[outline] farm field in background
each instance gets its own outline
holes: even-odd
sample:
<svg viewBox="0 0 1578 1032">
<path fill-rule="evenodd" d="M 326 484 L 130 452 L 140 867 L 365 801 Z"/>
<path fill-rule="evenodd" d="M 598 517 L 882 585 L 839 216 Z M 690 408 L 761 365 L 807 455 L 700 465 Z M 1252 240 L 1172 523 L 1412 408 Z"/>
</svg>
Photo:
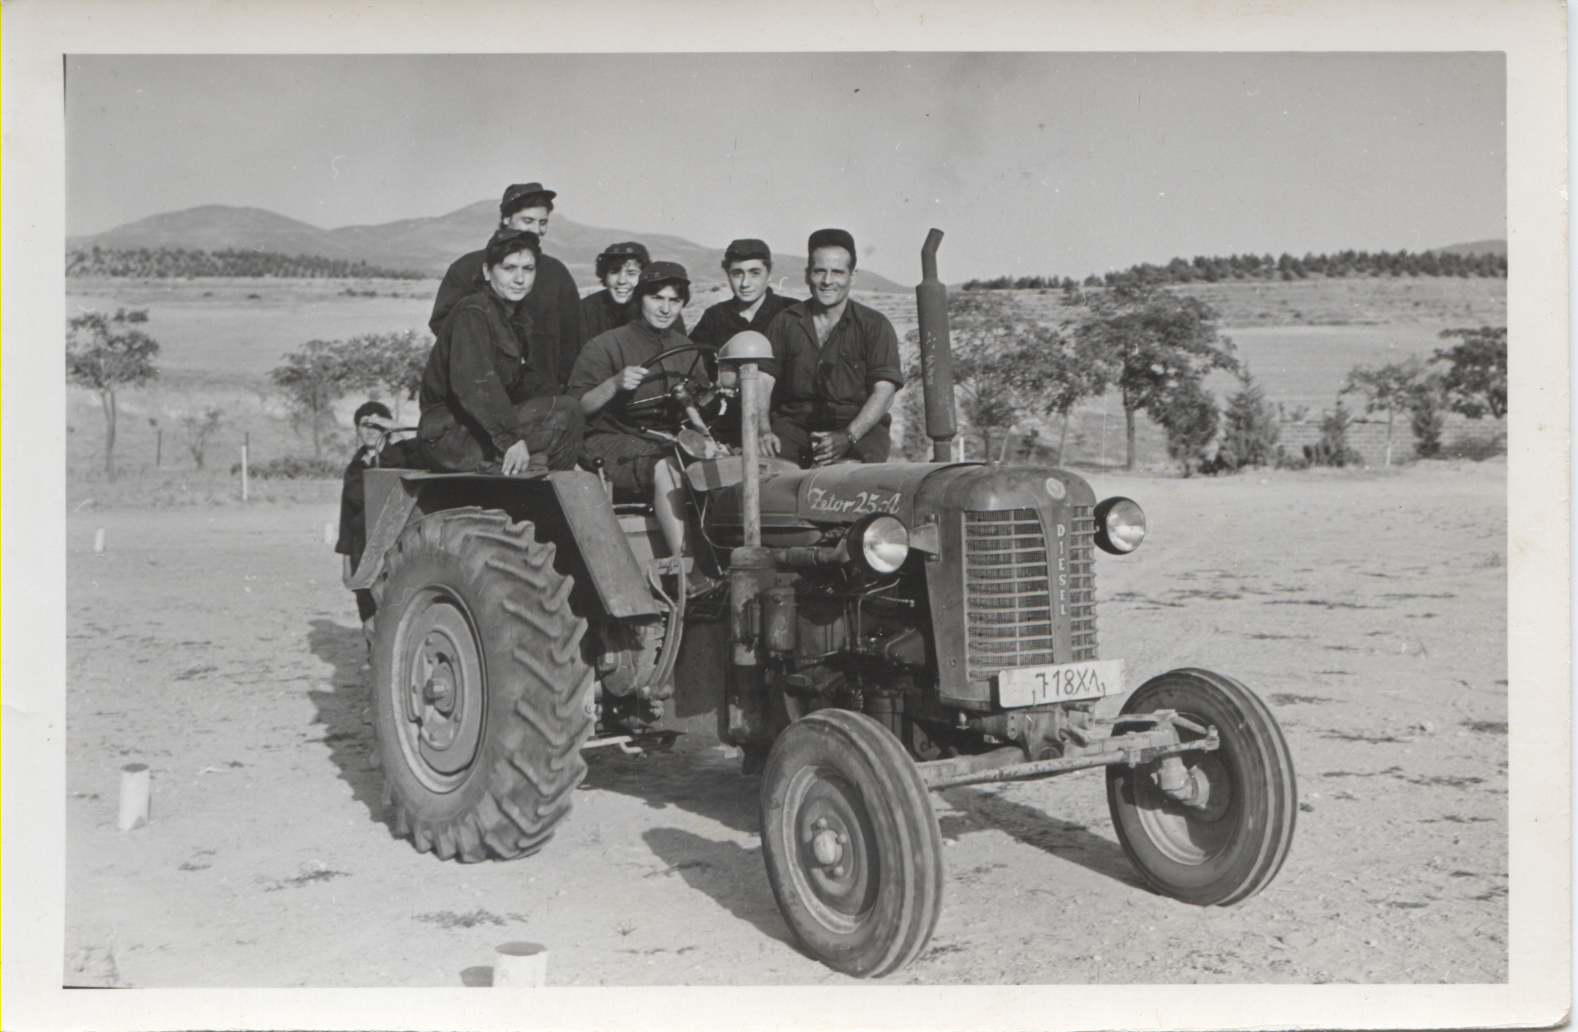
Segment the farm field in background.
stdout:
<svg viewBox="0 0 1578 1032">
<path fill-rule="evenodd" d="M 103 422 L 96 398 L 74 389 L 67 394 L 68 502 L 182 505 L 239 499 L 239 478 L 229 473 L 248 434 L 253 464 L 288 455 L 311 455 L 311 438 L 296 432 L 266 376 L 286 354 L 310 340 L 424 328 L 437 281 L 231 279 L 165 280 L 70 280 L 67 311 L 147 308 L 147 331 L 161 343 L 159 379 L 146 387 L 122 392 L 116 457 L 123 475 L 109 491 L 102 472 Z M 1181 288 L 1218 308 L 1222 332 L 1232 339 L 1271 400 L 1291 412 L 1306 405 L 1312 419 L 1331 406 L 1348 370 L 1358 364 L 1380 364 L 1434 351 L 1441 328 L 1506 324 L 1506 280 L 1405 278 L 1193 284 Z M 1116 395 L 1084 402 L 1075 411 L 1068 438 L 1069 464 L 1102 469 L 1122 463 L 1124 417 Z M 224 410 L 222 424 L 209 443 L 203 472 L 183 445 L 179 417 L 213 405 Z M 1005 292 L 1032 317 L 1056 325 L 1070 325 L 1083 309 L 1064 304 L 1061 290 Z M 916 326 L 913 294 L 856 293 L 856 298 L 888 314 L 901 338 Z M 1138 427 L 1141 465 L 1159 470 L 1168 464 L 1160 428 L 1142 418 Z M 326 441 L 324 454 L 341 458 L 350 446 L 349 417 L 360 397 L 340 403 L 341 439 Z M 722 289 L 701 288 L 685 311 L 686 325 L 693 325 L 705 308 L 726 296 Z M 1207 383 L 1222 398 L 1235 384 L 1219 373 Z M 276 483 L 253 488 L 282 496 L 303 490 Z M 1040 440 L 1055 445 L 1058 426 L 1052 420 Z M 400 414 L 414 423 L 414 403 L 404 400 Z M 903 427 L 902 406 L 896 405 L 896 439 Z"/>
</svg>

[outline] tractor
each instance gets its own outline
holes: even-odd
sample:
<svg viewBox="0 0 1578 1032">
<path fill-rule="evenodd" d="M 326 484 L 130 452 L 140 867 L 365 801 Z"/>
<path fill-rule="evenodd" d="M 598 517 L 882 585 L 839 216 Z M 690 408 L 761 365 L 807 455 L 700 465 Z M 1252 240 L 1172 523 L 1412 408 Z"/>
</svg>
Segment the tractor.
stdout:
<svg viewBox="0 0 1578 1032">
<path fill-rule="evenodd" d="M 421 850 L 465 862 L 523 857 L 542 848 L 565 817 L 586 770 L 583 749 L 664 735 L 664 706 L 678 683 L 714 692 L 719 739 L 741 751 L 743 774 L 760 774 L 761 852 L 784 919 L 809 955 L 853 977 L 879 977 L 900 970 L 925 948 L 939 918 L 945 877 L 939 828 L 927 793 L 947 786 L 1034 779 L 1101 766 L 1119 844 L 1143 880 L 1158 892 L 1197 905 L 1234 905 L 1273 880 L 1289 851 L 1298 807 L 1292 758 L 1275 719 L 1255 693 L 1233 678 L 1196 667 L 1160 673 L 1131 690 L 1121 659 L 1098 654 L 1095 555 L 1132 553 L 1146 535 L 1143 511 L 1127 497 L 1100 499 L 1070 470 L 953 461 L 954 417 L 945 289 L 935 271 L 941 232 L 933 229 L 922 249 L 923 282 L 916 288 L 927 430 L 935 461 L 801 467 L 762 455 L 749 432 L 735 449 L 715 444 L 703 413 L 734 400 L 744 427 L 756 426 L 756 364 L 771 353 L 761 334 L 741 333 L 716 354 L 720 385 L 681 377 L 657 398 L 690 424 L 671 440 L 684 457 L 692 557 L 671 557 L 649 506 L 615 505 L 598 471 L 582 469 L 511 476 L 367 470 L 368 547 L 351 586 L 374 593 L 372 721 L 394 829 Z M 1098 700 L 1127 693 L 1118 715 L 1097 716 Z M 687 585 L 704 574 L 715 590 L 695 595 Z"/>
</svg>

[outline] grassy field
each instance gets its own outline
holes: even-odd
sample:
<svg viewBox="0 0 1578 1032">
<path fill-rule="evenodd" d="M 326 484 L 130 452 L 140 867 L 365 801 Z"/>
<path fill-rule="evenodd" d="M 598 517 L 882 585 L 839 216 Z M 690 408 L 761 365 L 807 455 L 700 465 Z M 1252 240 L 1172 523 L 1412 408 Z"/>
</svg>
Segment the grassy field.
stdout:
<svg viewBox="0 0 1578 1032">
<path fill-rule="evenodd" d="M 147 331 L 161 342 L 160 378 L 147 387 L 123 392 L 116 455 L 122 475 L 112 487 L 103 474 L 103 420 L 96 398 L 76 389 L 68 392 L 68 502 L 186 505 L 239 501 L 239 477 L 230 473 L 247 438 L 254 465 L 285 455 L 311 455 L 312 441 L 294 427 L 266 377 L 286 354 L 308 341 L 424 327 L 437 282 L 372 280 L 143 280 L 72 280 L 68 285 L 68 310 L 147 308 Z M 1379 364 L 1434 351 L 1441 328 L 1506 324 L 1506 280 L 1370 279 L 1268 283 L 1195 284 L 1185 289 L 1217 308 L 1223 329 L 1273 400 L 1290 410 L 1305 405 L 1314 417 L 1330 406 L 1349 369 L 1358 364 Z M 1100 468 L 1122 464 L 1124 442 L 1122 411 L 1115 396 L 1088 401 L 1075 412 L 1069 435 L 1069 464 Z M 203 471 L 185 446 L 180 417 L 214 405 L 223 410 L 222 425 L 207 447 Z M 1028 316 L 1053 324 L 1071 324 L 1083 309 L 1063 305 L 1061 291 L 1011 291 Z M 890 316 L 901 338 L 916 325 L 913 295 L 858 293 L 857 298 Z M 1167 465 L 1164 439 L 1156 426 L 1142 419 L 1139 436 L 1141 465 L 1159 469 Z M 359 397 L 342 400 L 338 435 L 325 442 L 325 455 L 344 456 L 350 448 L 349 416 Z M 254 484 L 254 492 L 271 497 L 316 497 L 319 487 L 276 482 Z M 724 292 L 700 290 L 684 314 L 689 326 Z M 1221 396 L 1234 387 L 1231 378 L 1218 375 L 1209 384 Z M 1042 440 L 1056 441 L 1056 422 L 1042 428 Z M 408 400 L 400 414 L 415 421 Z"/>
</svg>

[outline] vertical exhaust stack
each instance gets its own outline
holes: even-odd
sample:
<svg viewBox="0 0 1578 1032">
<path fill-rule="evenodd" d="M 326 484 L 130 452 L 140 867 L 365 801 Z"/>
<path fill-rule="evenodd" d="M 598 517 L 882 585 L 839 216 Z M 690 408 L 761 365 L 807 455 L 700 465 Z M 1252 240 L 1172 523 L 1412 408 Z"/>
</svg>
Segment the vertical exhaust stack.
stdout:
<svg viewBox="0 0 1578 1032">
<path fill-rule="evenodd" d="M 940 229 L 932 228 L 921 250 L 923 279 L 916 289 L 921 362 L 927 435 L 933 442 L 933 461 L 952 462 L 952 443 L 957 431 L 954 407 L 952 366 L 947 305 L 947 289 L 937 276 L 936 253 L 944 234 Z"/>
</svg>

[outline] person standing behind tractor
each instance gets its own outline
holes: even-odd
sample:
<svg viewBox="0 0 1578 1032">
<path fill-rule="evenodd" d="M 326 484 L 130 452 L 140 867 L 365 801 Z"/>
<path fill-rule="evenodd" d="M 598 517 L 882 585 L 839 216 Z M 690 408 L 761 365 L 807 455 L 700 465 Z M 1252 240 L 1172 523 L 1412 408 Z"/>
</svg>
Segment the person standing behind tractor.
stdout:
<svg viewBox="0 0 1578 1032">
<path fill-rule="evenodd" d="M 604 474 L 614 488 L 616 502 L 650 501 L 672 555 L 684 555 L 685 525 L 680 466 L 671 446 L 647 431 L 672 429 L 677 419 L 662 400 L 678 379 L 705 376 L 705 364 L 696 350 L 664 361 L 661 374 L 648 377 L 646 368 L 660 353 L 691 343 L 672 327 L 690 296 L 690 283 L 685 268 L 676 262 L 654 261 L 642 270 L 635 292 L 641 315 L 633 321 L 594 337 L 583 349 L 570 378 L 567 392 L 578 400 L 589 425 L 583 449 L 589 458 L 602 460 Z"/>
<path fill-rule="evenodd" d="M 419 390 L 421 413 L 417 438 L 421 457 L 429 468 L 444 472 L 500 472 L 510 476 L 532 470 L 569 468 L 578 457 L 584 424 L 578 404 L 539 366 L 525 344 L 532 325 L 523 301 L 532 294 L 541 247 L 535 233 L 500 230 L 487 245 L 474 291 L 452 308 L 439 330 Z"/>
<path fill-rule="evenodd" d="M 784 309 L 769 323 L 767 335 L 773 347 L 774 361 L 762 363 L 764 389 L 772 394 L 770 433 L 763 435 L 764 451 L 781 455 L 804 467 L 825 465 L 849 457 L 868 463 L 886 461 L 890 448 L 888 408 L 903 382 L 896 331 L 883 314 L 848 298 L 857 265 L 852 235 L 841 229 L 823 229 L 810 234 L 806 280 L 813 297 Z"/>
<path fill-rule="evenodd" d="M 595 273 L 604 288 L 581 299 L 582 321 L 586 339 L 590 340 L 609 330 L 628 324 L 640 316 L 640 307 L 634 296 L 641 272 L 650 264 L 649 254 L 644 245 L 634 241 L 611 244 L 596 258 Z M 674 323 L 674 330 L 682 336 L 687 335 L 683 314 Z"/>
<path fill-rule="evenodd" d="M 404 466 L 409 461 L 405 451 L 406 442 L 391 443 L 387 433 L 393 426 L 392 413 L 382 402 L 369 400 L 356 409 L 353 420 L 359 445 L 344 472 L 336 553 L 342 554 L 342 579 L 348 586 L 360 562 L 366 543 L 365 501 L 363 471 L 382 465 Z M 375 613 L 376 607 L 369 590 L 356 590 L 355 596 L 361 621 L 365 624 Z"/>
<path fill-rule="evenodd" d="M 522 338 L 527 341 L 532 364 L 561 390 L 587 336 L 581 322 L 579 290 L 567 268 L 558 260 L 544 253 L 538 262 L 535 286 L 521 310 Z M 534 182 L 507 187 L 500 205 L 500 229 L 534 232 L 540 241 L 546 235 L 556 193 Z M 476 290 L 475 283 L 482 266 L 484 254 L 481 250 L 464 255 L 451 265 L 439 287 L 428 326 L 436 336 L 451 310 L 464 298 Z"/>
</svg>

